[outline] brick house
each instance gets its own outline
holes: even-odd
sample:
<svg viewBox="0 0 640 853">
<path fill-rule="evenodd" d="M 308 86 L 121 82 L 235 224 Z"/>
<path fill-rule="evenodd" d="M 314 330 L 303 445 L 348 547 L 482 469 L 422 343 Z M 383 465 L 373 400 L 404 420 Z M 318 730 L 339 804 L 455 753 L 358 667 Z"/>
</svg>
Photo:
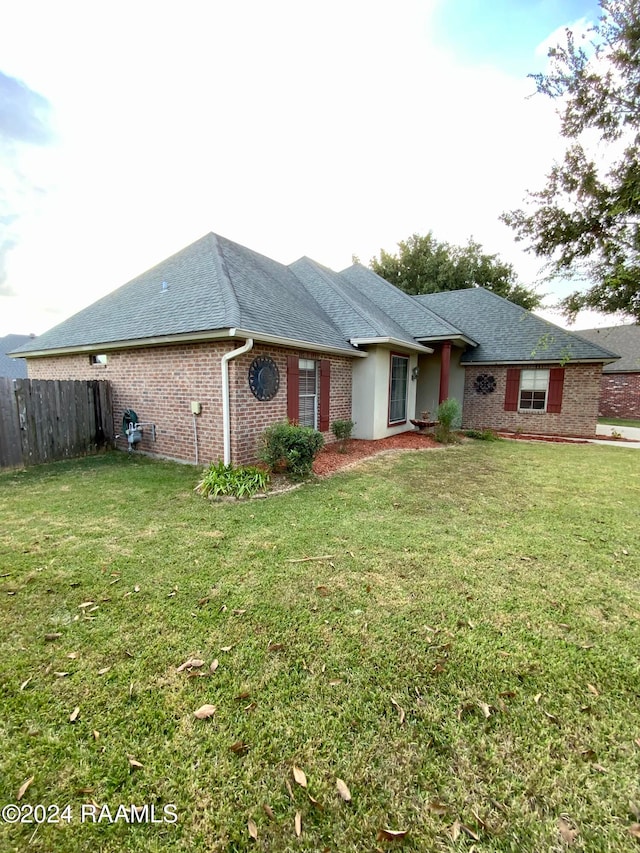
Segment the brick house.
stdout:
<svg viewBox="0 0 640 853">
<path fill-rule="evenodd" d="M 578 334 L 592 343 L 602 346 L 618 354 L 620 359 L 604 366 L 601 381 L 599 408 L 599 414 L 603 417 L 627 419 L 640 419 L 640 324 L 627 324 L 618 326 L 578 331 Z"/>
<path fill-rule="evenodd" d="M 105 378 L 112 382 L 117 431 L 127 410 L 133 410 L 143 426 L 139 450 L 186 461 L 207 462 L 220 459 L 241 463 L 254 460 L 259 436 L 268 424 L 289 419 L 319 429 L 330 442 L 332 421 L 350 418 L 355 421 L 354 438 L 380 439 L 411 428 L 411 421 L 428 410 L 433 418 L 439 402 L 453 395 L 463 404 L 463 426 L 515 429 L 536 433 L 594 435 L 601 366 L 616 359 L 611 353 L 555 326 L 482 288 L 418 297 L 409 296 L 358 263 L 338 274 L 305 256 L 288 267 L 215 234 L 207 235 L 19 349 L 27 360 L 30 378 L 59 379 Z"/>
</svg>

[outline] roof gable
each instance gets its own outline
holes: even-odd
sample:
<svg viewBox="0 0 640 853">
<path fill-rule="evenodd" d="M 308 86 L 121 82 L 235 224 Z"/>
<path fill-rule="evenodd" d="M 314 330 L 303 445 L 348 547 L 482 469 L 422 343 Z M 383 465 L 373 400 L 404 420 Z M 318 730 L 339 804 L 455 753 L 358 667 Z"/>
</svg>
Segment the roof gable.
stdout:
<svg viewBox="0 0 640 853">
<path fill-rule="evenodd" d="M 576 335 L 561 328 L 484 288 L 475 287 L 456 291 L 450 291 L 412 297 L 418 302 L 457 326 L 479 343 L 477 347 L 467 350 L 462 358 L 462 363 L 500 363 L 584 361 L 610 361 L 616 358 L 615 354 L 592 344 Z"/>
</svg>

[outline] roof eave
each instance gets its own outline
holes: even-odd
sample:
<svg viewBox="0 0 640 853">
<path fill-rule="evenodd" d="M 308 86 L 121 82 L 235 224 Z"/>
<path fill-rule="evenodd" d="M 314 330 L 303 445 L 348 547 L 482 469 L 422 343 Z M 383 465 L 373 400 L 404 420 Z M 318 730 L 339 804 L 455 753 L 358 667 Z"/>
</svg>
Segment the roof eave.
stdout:
<svg viewBox="0 0 640 853">
<path fill-rule="evenodd" d="M 381 345 L 389 345 L 407 349 L 421 353 L 433 354 L 433 348 L 418 343 L 414 343 L 393 337 L 387 336 L 384 337 L 350 338 L 350 343 L 354 346 Z"/>
<path fill-rule="evenodd" d="M 476 347 L 478 346 L 478 342 L 466 336 L 459 334 L 449 335 L 427 336 L 417 338 L 418 341 L 426 341 L 430 343 L 434 343 L 444 341 L 449 341 L 462 344 L 469 346 Z"/>
<path fill-rule="evenodd" d="M 599 358 L 577 358 L 573 357 L 566 359 L 560 357 L 552 359 L 532 358 L 525 358 L 505 360 L 494 359 L 482 360 L 460 360 L 460 366 L 488 365 L 487 366 L 513 365 L 530 364 L 558 364 L 563 362 L 567 364 L 606 364 L 611 363 L 615 359 Z"/>
<path fill-rule="evenodd" d="M 278 345 L 289 348 L 304 349 L 327 353 L 356 357 L 366 357 L 366 353 L 360 352 L 347 346 L 343 347 L 319 344 L 315 342 L 281 337 L 235 327 L 220 329 L 135 339 L 101 342 L 72 346 L 51 348 L 18 353 L 19 358 L 38 358 L 78 354 L 103 352 L 150 347 L 155 347 L 186 343 L 203 343 L 234 338 L 252 338 L 256 341 Z"/>
</svg>

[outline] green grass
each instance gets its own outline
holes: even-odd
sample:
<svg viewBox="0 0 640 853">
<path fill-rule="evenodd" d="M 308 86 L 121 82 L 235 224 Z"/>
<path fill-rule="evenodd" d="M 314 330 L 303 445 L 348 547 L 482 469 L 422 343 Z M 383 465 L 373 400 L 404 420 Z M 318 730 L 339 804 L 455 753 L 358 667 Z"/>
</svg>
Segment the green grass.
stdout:
<svg viewBox="0 0 640 853">
<path fill-rule="evenodd" d="M 275 497 L 238 503 L 210 503 L 192 492 L 198 473 L 188 467 L 114 454 L 0 475 L 0 697 L 0 802 L 15 803 L 20 785 L 34 777 L 21 803 L 71 806 L 70 824 L 0 825 L 1 851 L 286 851 L 454 850 L 544 852 L 565 849 L 559 830 L 579 830 L 570 850 L 610 852 L 638 849 L 627 828 L 635 821 L 629 801 L 639 803 L 640 713 L 639 466 L 636 451 L 618 447 L 469 442 L 457 447 L 377 458 L 356 469 Z M 115 811 L 120 804 L 176 805 L 176 824 L 79 823 L 81 804 L 94 801 Z M 175 670 L 191 656 L 220 665 L 204 678 Z M 402 843 L 376 839 L 384 827 L 408 832 Z M 192 712 L 207 702 L 217 707 L 214 717 L 198 721 Z M 348 783 L 353 801 L 343 803 L 336 791 L 337 777 Z M 293 765 L 306 771 L 307 791 L 293 781 Z M 247 820 L 257 823 L 258 842 L 248 837 Z M 456 820 L 480 838 L 464 832 L 454 841 Z M 301 837 L 294 832 L 296 811 L 302 819 Z"/>
<path fill-rule="evenodd" d="M 637 428 L 640 428 L 640 420 L 632 419 L 601 418 L 598 418 L 598 423 L 603 424 L 618 426 L 625 426 Z"/>
</svg>

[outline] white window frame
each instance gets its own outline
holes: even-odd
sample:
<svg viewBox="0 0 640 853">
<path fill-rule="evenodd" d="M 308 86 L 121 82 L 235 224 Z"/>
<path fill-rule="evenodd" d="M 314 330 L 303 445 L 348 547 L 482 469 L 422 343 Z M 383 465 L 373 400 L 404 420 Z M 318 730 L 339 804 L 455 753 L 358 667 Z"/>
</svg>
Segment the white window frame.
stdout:
<svg viewBox="0 0 640 853">
<path fill-rule="evenodd" d="M 309 426 L 314 429 L 318 429 L 319 377 L 319 365 L 316 360 L 300 358 L 298 363 L 299 375 L 299 414 L 298 421 L 301 426 Z M 307 412 L 308 406 L 303 407 L 302 400 L 308 401 L 312 399 L 313 421 L 311 424 L 308 420 L 303 420 L 303 414 Z M 307 390 L 306 380 L 310 371 L 314 372 L 314 388 L 312 392 Z M 303 379 L 305 382 L 305 389 L 303 392 Z"/>
<path fill-rule="evenodd" d="M 518 401 L 518 411 L 525 413 L 545 413 L 547 409 L 549 394 L 550 370 L 542 368 L 536 368 L 532 369 L 522 369 L 520 375 L 520 383 Z M 533 395 L 526 401 L 527 405 L 523 405 L 523 393 Z M 540 394 L 544 393 L 544 398 L 542 401 L 542 406 L 533 404 L 540 403 Z M 536 393 L 538 395 L 538 399 L 533 398 Z"/>
</svg>

